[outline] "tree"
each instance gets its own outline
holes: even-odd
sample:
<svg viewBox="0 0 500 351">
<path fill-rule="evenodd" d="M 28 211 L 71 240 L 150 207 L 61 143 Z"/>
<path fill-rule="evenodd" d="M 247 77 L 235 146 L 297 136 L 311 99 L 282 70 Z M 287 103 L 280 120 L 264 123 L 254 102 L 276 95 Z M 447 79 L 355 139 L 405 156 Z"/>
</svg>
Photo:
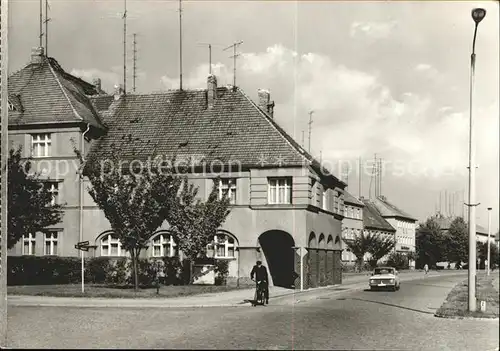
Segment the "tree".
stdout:
<svg viewBox="0 0 500 351">
<path fill-rule="evenodd" d="M 468 249 L 469 245 L 468 232 L 468 226 L 462 217 L 456 217 L 452 222 L 448 231 L 447 242 L 447 257 L 450 262 L 460 263 L 468 260 Z"/>
<path fill-rule="evenodd" d="M 141 250 L 145 248 L 151 236 L 162 224 L 166 220 L 168 221 L 172 208 L 176 206 L 176 196 L 182 183 L 182 179 L 160 164 L 150 164 L 146 167 L 142 164 L 136 168 L 125 169 L 121 167 L 119 151 L 114 147 L 105 163 L 90 157 L 86 164 L 80 152 L 75 150 L 85 170 L 85 174 L 91 183 L 87 190 L 97 205 L 104 213 L 109 222 L 114 233 L 118 238 L 123 248 L 130 253 L 133 265 L 134 287 L 136 291 L 139 285 L 137 264 Z"/>
<path fill-rule="evenodd" d="M 385 256 L 391 252 L 394 248 L 396 244 L 394 238 L 384 235 L 376 234 L 373 238 L 367 252 L 371 254 L 370 263 L 372 268 L 376 267 L 378 261 Z"/>
<path fill-rule="evenodd" d="M 40 174 L 35 172 L 31 173 L 32 163 L 31 165 L 32 158 L 29 158 L 23 162 L 22 155 L 22 146 L 15 150 L 9 149 L 8 169 L 8 236 L 7 245 L 10 250 L 20 239 L 24 235 L 41 231 L 51 225 L 59 223 L 63 217 L 62 204 L 52 203 L 53 199 L 53 195 L 40 178 Z"/>
<path fill-rule="evenodd" d="M 434 217 L 432 217 L 427 219 L 425 223 L 421 224 L 417 230 L 416 237 L 416 245 L 417 265 L 422 266 L 425 264 L 432 266 L 441 261 L 447 256 L 447 235 L 443 233 L 439 224 Z"/>
<path fill-rule="evenodd" d="M 178 203 L 175 207 L 169 222 L 172 231 L 178 240 L 178 247 L 182 252 L 185 257 L 190 263 L 190 284 L 192 279 L 192 265 L 197 259 L 206 257 L 207 246 L 213 241 L 218 229 L 221 227 L 230 212 L 229 207 L 229 199 L 225 194 L 220 200 L 218 188 L 214 185 L 205 203 L 196 197 L 199 189 L 192 184 L 188 184 L 187 179 L 185 179 L 178 199 Z"/>
<path fill-rule="evenodd" d="M 356 258 L 356 264 L 358 270 L 362 270 L 364 263 L 364 258 L 372 244 L 370 243 L 373 241 L 373 237 L 370 233 L 366 233 L 362 229 L 360 234 L 355 236 L 354 239 L 345 239 L 343 240 L 346 245 Z"/>
<path fill-rule="evenodd" d="M 408 255 L 404 253 L 396 252 L 392 252 L 389 256 L 388 260 L 387 261 L 387 265 L 394 267 L 399 270 L 406 269 L 409 267 L 409 255 Z"/>
<path fill-rule="evenodd" d="M 487 242 L 486 243 L 480 242 L 477 243 L 478 258 L 479 258 L 481 262 L 481 266 L 487 259 L 487 255 L 488 251 Z M 493 243 L 490 242 L 490 263 L 489 261 L 490 268 L 493 268 L 495 264 L 497 264 L 499 257 L 499 252 L 497 246 Z"/>
</svg>

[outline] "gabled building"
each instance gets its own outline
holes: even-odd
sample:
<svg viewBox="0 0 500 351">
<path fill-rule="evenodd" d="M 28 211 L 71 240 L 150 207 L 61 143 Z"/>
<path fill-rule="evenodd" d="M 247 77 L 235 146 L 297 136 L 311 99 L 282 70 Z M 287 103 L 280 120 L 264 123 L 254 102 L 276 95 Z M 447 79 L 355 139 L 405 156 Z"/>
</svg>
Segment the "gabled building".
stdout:
<svg viewBox="0 0 500 351">
<path fill-rule="evenodd" d="M 356 260 L 356 258 L 352 252 L 351 253 L 344 241 L 353 240 L 356 236 L 360 235 L 363 230 L 363 212 L 364 204 L 347 191 L 344 191 L 344 218 L 342 222 L 342 235 L 343 243 L 342 262 L 349 264 L 353 264 Z"/>
<path fill-rule="evenodd" d="M 416 233 L 417 219 L 407 213 L 388 201 L 385 196 L 379 196 L 373 200 L 373 204 L 380 214 L 396 231 L 395 236 L 396 244 L 395 251 L 402 253 L 416 252 L 416 248 L 415 237 Z M 411 267 L 415 262 L 410 262 Z"/>
<path fill-rule="evenodd" d="M 8 80 L 13 86 L 12 92 L 20 94 L 19 101 L 13 99 L 12 104 L 19 103 L 23 106 L 23 117 L 18 109 L 10 115 L 13 142 L 26 146 L 25 150 L 48 162 L 48 178 L 58 184 L 58 200 L 65 204 L 64 222 L 54 228 L 58 235 L 35 233 L 24 239 L 12 250 L 11 254 L 52 254 L 64 256 L 78 256 L 74 246 L 78 241 L 89 241 L 95 248 L 88 253 L 93 256 L 122 257 L 127 255 L 103 214 L 86 191 L 79 202 L 78 182 L 74 170 L 63 176 L 54 168 L 58 160 L 76 161 L 70 139 L 82 140 L 84 155 L 106 161 L 112 151 L 118 149 L 124 166 L 143 164 L 158 158 L 183 160 L 193 166 L 188 173 L 189 180 L 200 188 L 200 198 L 206 197 L 214 185 L 231 197 L 231 213 L 207 250 L 208 255 L 229 262 L 229 283 L 248 284 L 250 271 L 256 260 L 260 259 L 268 266 L 273 284 L 288 287 L 303 288 L 341 283 L 341 224 L 344 213 L 344 191 L 346 184 L 327 171 L 277 124 L 273 117 L 273 104 L 266 90 L 258 91 L 258 103 L 252 101 L 241 89 L 234 87 L 218 87 L 216 77 L 209 76 L 205 90 L 175 90 L 153 94 L 125 94 L 119 89 L 111 96 L 103 94 L 99 87 L 85 82 L 64 72 L 53 59 L 44 57 L 43 52 L 36 52 L 30 64 Z M 169 231 L 168 222 L 151 235 L 150 246 L 142 252 L 144 257 L 183 256 L 177 248 L 177 239 Z"/>
</svg>

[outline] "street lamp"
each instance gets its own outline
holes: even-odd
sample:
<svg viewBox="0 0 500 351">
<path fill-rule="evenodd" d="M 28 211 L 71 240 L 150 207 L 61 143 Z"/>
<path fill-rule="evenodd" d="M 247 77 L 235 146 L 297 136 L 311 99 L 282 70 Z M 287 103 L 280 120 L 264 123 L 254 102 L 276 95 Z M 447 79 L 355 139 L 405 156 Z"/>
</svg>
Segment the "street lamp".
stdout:
<svg viewBox="0 0 500 351">
<path fill-rule="evenodd" d="M 475 44 L 478 25 L 484 18 L 486 14 L 486 10 L 480 8 L 476 8 L 472 10 L 471 14 L 475 24 L 471 58 L 470 85 L 470 117 L 469 140 L 469 162 L 468 167 L 469 173 L 468 206 L 470 207 L 468 212 L 469 232 L 469 256 L 468 279 L 468 307 L 469 311 L 474 312 L 476 311 L 476 296 L 475 292 L 476 288 L 476 218 L 475 219 L 476 213 L 475 208 L 478 204 L 475 203 L 475 158 L 474 138 L 473 111 L 473 95 L 475 68 Z"/>
<path fill-rule="evenodd" d="M 486 210 L 488 210 L 488 232 L 487 251 L 487 274 L 489 277 L 490 273 L 490 245 L 491 227 L 491 212 L 492 208 L 490 207 Z"/>
</svg>

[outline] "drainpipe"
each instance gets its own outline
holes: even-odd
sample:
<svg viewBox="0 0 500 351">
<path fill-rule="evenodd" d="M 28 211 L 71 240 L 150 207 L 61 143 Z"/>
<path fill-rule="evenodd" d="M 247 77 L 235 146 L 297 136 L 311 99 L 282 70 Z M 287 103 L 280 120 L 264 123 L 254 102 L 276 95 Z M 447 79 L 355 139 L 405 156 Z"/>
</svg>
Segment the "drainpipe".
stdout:
<svg viewBox="0 0 500 351">
<path fill-rule="evenodd" d="M 79 171 L 79 205 L 80 209 L 79 213 L 80 217 L 79 224 L 79 232 L 80 242 L 84 241 L 83 240 L 83 198 L 84 194 L 83 179 L 83 164 Z M 90 129 L 90 124 L 87 124 L 87 129 L 81 135 L 81 147 L 80 147 L 83 163 L 85 159 L 85 135 Z M 82 293 L 84 293 L 84 251 L 80 249 L 81 259 L 81 285 Z"/>
<path fill-rule="evenodd" d="M 303 264 L 304 248 L 302 245 L 300 248 L 300 290 L 303 291 L 304 289 L 304 269 Z"/>
</svg>

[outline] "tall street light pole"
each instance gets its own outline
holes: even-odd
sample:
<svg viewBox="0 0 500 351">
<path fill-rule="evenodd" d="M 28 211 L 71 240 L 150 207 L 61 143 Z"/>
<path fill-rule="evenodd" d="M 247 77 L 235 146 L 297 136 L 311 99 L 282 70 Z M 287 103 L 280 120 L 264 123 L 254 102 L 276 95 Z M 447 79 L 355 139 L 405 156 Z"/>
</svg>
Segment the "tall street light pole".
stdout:
<svg viewBox="0 0 500 351">
<path fill-rule="evenodd" d="M 487 251 L 487 274 L 489 277 L 490 273 L 490 245 L 491 227 L 491 212 L 492 208 L 490 207 L 486 210 L 488 210 L 488 232 Z"/>
<path fill-rule="evenodd" d="M 479 205 L 475 203 L 475 153 L 473 115 L 473 95 L 474 87 L 475 65 L 475 44 L 478 25 L 486 15 L 486 10 L 480 8 L 476 8 L 471 11 L 472 18 L 475 23 L 471 58 L 470 85 L 470 117 L 469 140 L 469 162 L 468 166 L 469 174 L 469 197 L 468 201 L 469 211 L 468 216 L 469 228 L 469 255 L 468 278 L 468 307 L 469 311 L 474 312 L 476 311 L 476 252 L 476 206 Z"/>
</svg>

